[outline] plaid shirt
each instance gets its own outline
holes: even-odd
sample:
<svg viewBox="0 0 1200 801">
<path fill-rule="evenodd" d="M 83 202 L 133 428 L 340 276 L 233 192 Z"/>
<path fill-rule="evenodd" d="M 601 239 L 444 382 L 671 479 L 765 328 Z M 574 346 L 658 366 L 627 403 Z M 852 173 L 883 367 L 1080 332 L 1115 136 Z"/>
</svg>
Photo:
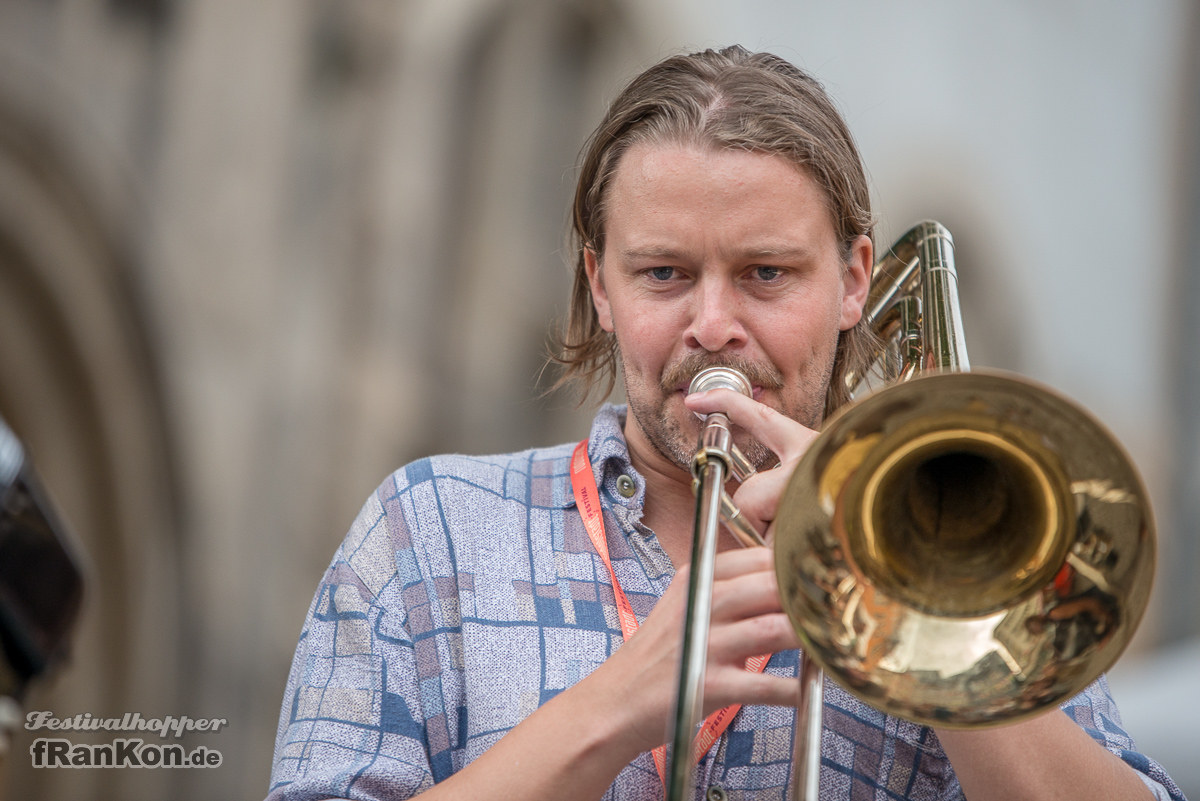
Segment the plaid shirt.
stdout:
<svg viewBox="0 0 1200 801">
<path fill-rule="evenodd" d="M 610 656 L 623 642 L 610 580 L 576 510 L 568 473 L 572 445 L 494 457 L 443 456 L 415 462 L 393 474 L 364 505 L 318 589 L 296 651 L 282 706 L 269 799 L 397 799 L 410 797 L 466 766 L 553 695 L 574 684 Z M 959 799 L 962 790 L 932 730 L 885 715 L 826 680 L 821 776 L 821 799 Z M 588 443 L 614 569 L 639 621 L 648 614 L 673 577 L 672 565 L 653 533 L 640 524 L 645 484 L 631 464 L 622 431 L 624 408 L 606 406 L 595 419 Z M 696 799 L 718 785 L 729 799 L 783 799 L 790 771 L 793 710 L 745 705 L 698 767 Z M 1133 750 L 1103 678 L 1063 707 L 1090 734 L 1142 773 L 1159 798 L 1183 797 L 1159 765 Z M 604 799 L 659 799 L 663 786 L 648 752 L 620 772 Z M 765 671 L 794 677 L 797 653 L 774 654 Z"/>
</svg>

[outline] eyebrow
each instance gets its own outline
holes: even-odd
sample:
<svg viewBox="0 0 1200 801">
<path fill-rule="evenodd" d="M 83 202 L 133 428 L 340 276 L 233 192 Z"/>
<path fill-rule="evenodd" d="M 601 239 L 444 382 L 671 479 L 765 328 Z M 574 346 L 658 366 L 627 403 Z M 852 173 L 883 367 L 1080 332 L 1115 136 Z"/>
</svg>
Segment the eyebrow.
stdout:
<svg viewBox="0 0 1200 801">
<path fill-rule="evenodd" d="M 789 260 L 803 261 L 812 258 L 813 250 L 807 247 L 790 245 L 772 246 L 770 245 L 746 250 L 741 254 L 743 258 L 783 258 Z"/>
<path fill-rule="evenodd" d="M 674 259 L 680 257 L 681 253 L 678 249 L 662 246 L 647 246 L 643 247 L 626 248 L 620 250 L 620 257 L 625 260 L 666 259 Z"/>
<path fill-rule="evenodd" d="M 778 258 L 797 261 L 811 260 L 813 251 L 808 247 L 783 244 L 779 245 L 768 245 L 754 247 L 738 252 L 737 257 L 744 260 L 767 258 Z M 633 247 L 620 250 L 620 257 L 625 260 L 677 259 L 686 257 L 686 252 L 673 247 L 648 245 L 644 247 Z"/>
</svg>

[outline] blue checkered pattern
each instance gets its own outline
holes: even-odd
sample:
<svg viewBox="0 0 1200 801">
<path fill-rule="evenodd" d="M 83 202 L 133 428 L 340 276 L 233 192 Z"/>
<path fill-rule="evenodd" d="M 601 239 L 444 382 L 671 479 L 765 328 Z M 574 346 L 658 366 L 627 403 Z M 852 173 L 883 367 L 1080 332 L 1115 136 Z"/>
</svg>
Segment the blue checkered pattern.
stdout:
<svg viewBox="0 0 1200 801">
<path fill-rule="evenodd" d="M 283 702 L 269 799 L 276 801 L 326 798 L 407 799 L 464 767 L 544 702 L 589 673 L 623 643 L 610 581 L 575 509 L 568 471 L 572 445 L 495 457 L 445 456 L 416 462 L 394 473 L 364 505 L 317 591 L 296 651 Z M 932 730 L 881 714 L 827 681 L 821 777 L 821 799 L 959 799 L 962 792 Z M 622 432 L 624 408 L 604 407 L 595 419 L 589 442 L 614 569 L 638 618 L 643 620 L 672 579 L 673 567 L 652 533 L 639 526 L 645 485 L 630 463 Z M 782 799 L 790 771 L 793 712 L 783 708 L 746 706 L 700 765 L 697 798 L 711 785 L 721 785 L 729 799 Z M 1150 779 L 1177 791 L 1158 765 L 1135 751 L 1102 680 L 1065 707 L 1078 723 Z M 605 799 L 661 798 L 662 787 L 649 753 L 622 770 Z M 775 654 L 766 670 L 777 675 L 796 675 L 796 653 Z M 634 477 L 638 493 L 626 499 L 615 490 L 620 475 Z"/>
</svg>

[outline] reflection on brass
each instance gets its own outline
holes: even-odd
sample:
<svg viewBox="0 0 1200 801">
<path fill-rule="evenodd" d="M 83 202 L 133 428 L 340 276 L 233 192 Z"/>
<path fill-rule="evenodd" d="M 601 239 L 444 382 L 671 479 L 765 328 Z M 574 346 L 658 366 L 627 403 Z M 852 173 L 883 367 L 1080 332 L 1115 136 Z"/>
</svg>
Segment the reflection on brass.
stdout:
<svg viewBox="0 0 1200 801">
<path fill-rule="evenodd" d="M 1077 693 L 1114 662 L 1132 634 L 1148 599 L 1153 563 L 1152 523 L 1145 493 L 1130 463 L 1114 469 L 1111 440 L 1087 414 L 1060 398 L 1021 379 L 975 372 L 924 376 L 890 387 L 850 408 L 829 425 L 844 436 L 819 438 L 793 474 L 777 514 L 775 540 L 780 585 L 785 607 L 805 644 L 805 651 L 835 679 L 884 711 L 929 725 L 971 727 L 1022 717 Z M 872 414 L 870 406 L 886 393 L 920 400 L 888 418 Z M 843 477 L 840 490 L 829 488 L 829 475 L 814 468 L 816 464 L 836 465 Z M 1104 492 L 1072 492 L 1075 487 L 1094 488 L 1099 464 L 1108 470 Z M 838 588 L 844 584 L 859 590 L 854 611 Z M 878 444 L 871 452 L 853 446 L 868 440 Z M 823 496 L 836 499 L 832 510 L 822 503 Z M 966 427 L 961 409 L 973 408 Z"/>
</svg>

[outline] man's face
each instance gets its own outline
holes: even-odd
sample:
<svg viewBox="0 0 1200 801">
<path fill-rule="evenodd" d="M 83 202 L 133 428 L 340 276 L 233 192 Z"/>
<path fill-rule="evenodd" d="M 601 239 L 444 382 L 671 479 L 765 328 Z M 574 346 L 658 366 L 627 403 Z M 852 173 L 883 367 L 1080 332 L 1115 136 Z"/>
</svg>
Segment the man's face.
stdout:
<svg viewBox="0 0 1200 801">
<path fill-rule="evenodd" d="M 780 157 L 731 150 L 644 144 L 631 148 L 621 159 L 607 197 L 606 235 L 602 254 L 585 253 L 585 262 L 601 326 L 616 335 L 631 416 L 625 432 L 635 452 L 646 447 L 686 470 L 695 452 L 699 421 L 681 403 L 693 374 L 706 365 L 720 364 L 743 370 L 753 383 L 755 399 L 812 428 L 820 422 L 839 332 L 853 326 L 861 316 L 872 258 L 870 240 L 862 236 L 852 245 L 850 263 L 844 263 L 823 193 L 808 176 Z M 751 459 L 763 466 L 774 459 L 761 445 L 738 441 Z"/>
</svg>

